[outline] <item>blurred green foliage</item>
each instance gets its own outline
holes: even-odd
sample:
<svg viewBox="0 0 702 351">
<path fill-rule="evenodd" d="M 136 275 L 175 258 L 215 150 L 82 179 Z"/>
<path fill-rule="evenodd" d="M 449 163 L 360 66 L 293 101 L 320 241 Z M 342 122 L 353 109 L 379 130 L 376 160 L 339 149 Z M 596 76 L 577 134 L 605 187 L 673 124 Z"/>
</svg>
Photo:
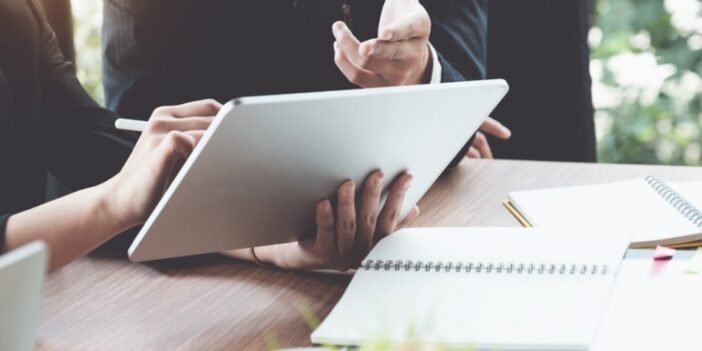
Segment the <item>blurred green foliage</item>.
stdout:
<svg viewBox="0 0 702 351">
<path fill-rule="evenodd" d="M 102 105 L 104 105 L 104 96 L 102 84 L 101 36 L 102 16 L 102 1 L 96 0 L 71 0 L 74 19 L 74 40 L 76 48 L 76 58 L 77 76 L 85 88 L 92 97 Z"/>
<path fill-rule="evenodd" d="M 592 50 L 593 93 L 596 107 L 600 162 L 700 165 L 702 112 L 702 50 L 702 6 L 700 0 L 596 0 L 593 4 L 593 28 L 590 33 L 589 39 Z"/>
<path fill-rule="evenodd" d="M 588 38 L 592 49 L 593 96 L 595 101 L 600 161 L 605 162 L 701 165 L 702 87 L 702 0 L 593 0 L 592 29 Z M 75 40 L 78 57 L 77 62 L 79 78 L 91 95 L 101 104 L 104 100 L 101 77 L 100 32 L 102 13 L 101 0 L 72 0 L 75 19 Z"/>
</svg>

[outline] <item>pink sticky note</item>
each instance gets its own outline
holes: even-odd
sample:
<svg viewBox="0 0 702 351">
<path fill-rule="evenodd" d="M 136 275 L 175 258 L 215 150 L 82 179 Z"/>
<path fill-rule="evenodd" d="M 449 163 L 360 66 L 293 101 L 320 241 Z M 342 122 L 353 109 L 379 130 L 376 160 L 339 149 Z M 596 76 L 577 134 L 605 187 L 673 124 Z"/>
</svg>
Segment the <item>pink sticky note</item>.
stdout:
<svg viewBox="0 0 702 351">
<path fill-rule="evenodd" d="M 671 248 L 661 246 L 657 246 L 653 256 L 654 260 L 667 260 L 671 259 L 674 255 L 676 250 Z"/>
</svg>

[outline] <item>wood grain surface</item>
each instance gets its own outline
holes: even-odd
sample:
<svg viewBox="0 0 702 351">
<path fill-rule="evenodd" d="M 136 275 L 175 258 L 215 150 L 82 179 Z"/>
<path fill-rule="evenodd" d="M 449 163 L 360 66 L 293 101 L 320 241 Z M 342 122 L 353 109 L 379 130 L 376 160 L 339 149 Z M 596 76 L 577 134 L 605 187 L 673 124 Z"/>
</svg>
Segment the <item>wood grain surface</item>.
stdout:
<svg viewBox="0 0 702 351">
<path fill-rule="evenodd" d="M 97 252 L 66 267 L 49 277 L 45 289 L 39 340 L 39 350 L 262 350 L 283 347 L 309 346 L 310 320 L 324 318 L 339 299 L 350 279 L 350 274 L 275 271 L 213 255 L 168 261 L 147 265 L 130 263 L 124 255 L 130 237 L 119 238 Z M 702 180 L 702 168 L 532 162 L 520 161 L 466 161 L 455 170 L 440 180 L 420 203 L 422 213 L 415 226 L 519 226 L 518 222 L 503 208 L 501 203 L 510 191 L 525 189 L 613 181 L 652 175 L 671 181 Z"/>
</svg>

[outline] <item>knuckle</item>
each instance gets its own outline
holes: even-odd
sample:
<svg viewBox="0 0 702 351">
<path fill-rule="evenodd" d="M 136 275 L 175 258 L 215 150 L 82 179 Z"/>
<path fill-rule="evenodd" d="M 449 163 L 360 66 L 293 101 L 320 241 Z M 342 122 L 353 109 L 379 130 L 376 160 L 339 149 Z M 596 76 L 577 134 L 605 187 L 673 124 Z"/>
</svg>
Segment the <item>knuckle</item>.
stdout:
<svg viewBox="0 0 702 351">
<path fill-rule="evenodd" d="M 325 223 L 323 223 L 321 227 L 324 232 L 329 233 L 333 233 L 335 229 L 334 224 L 334 223 L 329 221 Z"/>
<path fill-rule="evenodd" d="M 368 229 L 374 228 L 377 222 L 377 215 L 374 213 L 369 213 L 371 214 L 367 214 L 362 217 L 362 222 L 364 226 Z"/>
<path fill-rule="evenodd" d="M 430 29 L 432 24 L 431 25 L 431 20 L 428 14 L 424 11 L 419 17 L 418 22 L 419 26 L 424 29 Z"/>
<path fill-rule="evenodd" d="M 162 131 L 167 129 L 169 123 L 165 120 L 161 118 L 155 118 L 157 119 L 153 119 L 148 122 L 148 128 L 153 131 Z"/>
<path fill-rule="evenodd" d="M 348 234 L 351 233 L 355 233 L 356 229 L 356 221 L 353 219 L 349 219 L 347 220 L 342 222 L 342 230 L 343 232 Z"/>
<path fill-rule="evenodd" d="M 180 132 L 176 131 L 170 131 L 166 134 L 165 141 L 169 147 L 175 148 L 181 141 L 182 139 L 182 135 Z"/>
<path fill-rule="evenodd" d="M 170 108 L 171 107 L 165 106 L 162 106 L 155 108 L 152 114 L 153 115 L 158 116 L 162 115 L 167 114 Z"/>
<path fill-rule="evenodd" d="M 168 131 L 167 135 L 166 133 L 166 138 L 173 141 L 178 140 L 178 139 L 180 135 L 181 134 L 177 131 L 174 130 Z"/>
</svg>

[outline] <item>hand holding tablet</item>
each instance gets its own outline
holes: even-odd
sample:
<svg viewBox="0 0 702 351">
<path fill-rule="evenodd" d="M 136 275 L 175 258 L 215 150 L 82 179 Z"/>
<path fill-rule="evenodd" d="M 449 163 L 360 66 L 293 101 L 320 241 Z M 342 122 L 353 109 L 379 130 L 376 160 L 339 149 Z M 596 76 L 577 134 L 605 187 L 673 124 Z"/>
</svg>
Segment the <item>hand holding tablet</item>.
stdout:
<svg viewBox="0 0 702 351">
<path fill-rule="evenodd" d="M 340 269 L 352 266 L 378 236 L 394 231 L 402 218 L 412 219 L 417 213 L 416 204 L 464 146 L 509 89 L 503 80 L 400 87 L 256 97 L 233 100 L 224 106 L 169 187 L 130 248 L 129 257 L 136 262 L 279 244 L 276 253 L 295 259 L 286 260 L 272 254 L 281 266 L 313 267 L 320 264 Z M 364 196 L 367 176 L 377 170 L 384 172 L 379 195 Z M 375 230 L 358 230 L 363 218 L 374 214 L 362 205 L 367 199 L 377 205 L 377 222 Z M 326 238 L 335 238 L 337 260 L 328 260 L 318 253 L 331 252 Z M 412 186 L 408 187 L 406 174 L 412 174 Z M 355 237 L 351 229 L 356 225 Z"/>
<path fill-rule="evenodd" d="M 316 233 L 309 238 L 294 242 L 256 248 L 254 252 L 259 260 L 265 264 L 271 264 L 286 269 L 332 269 L 343 271 L 357 267 L 378 241 L 398 230 L 411 224 L 419 214 L 419 208 L 415 207 L 405 218 L 399 218 L 399 211 L 405 195 L 411 184 L 412 175 L 404 174 L 395 181 L 385 204 L 381 209 L 380 202 L 384 174 L 380 171 L 375 171 L 364 181 L 358 201 L 354 198 L 356 184 L 352 181 L 346 181 L 337 189 L 337 204 L 333 205 L 329 200 L 321 200 L 316 207 Z M 234 257 L 245 259 L 251 254 L 248 250 L 237 250 L 226 253 Z M 357 211 L 354 204 L 359 204 Z"/>
</svg>

